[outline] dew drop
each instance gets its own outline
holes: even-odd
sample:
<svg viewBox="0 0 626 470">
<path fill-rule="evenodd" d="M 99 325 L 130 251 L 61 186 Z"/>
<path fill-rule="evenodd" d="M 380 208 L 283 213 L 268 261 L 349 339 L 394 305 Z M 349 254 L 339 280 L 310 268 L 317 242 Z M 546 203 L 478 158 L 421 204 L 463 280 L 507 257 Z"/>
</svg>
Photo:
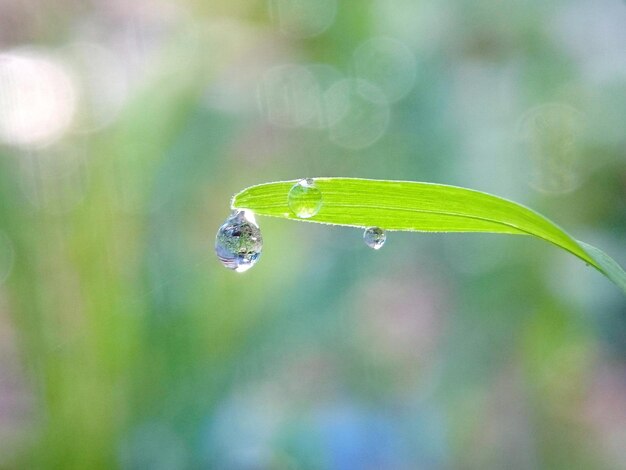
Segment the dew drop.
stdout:
<svg viewBox="0 0 626 470">
<path fill-rule="evenodd" d="M 227 219 L 217 232 L 215 244 L 215 251 L 219 259 L 224 266 L 239 272 L 245 272 L 256 264 L 261 254 L 263 242 L 261 232 L 255 220 L 253 212 L 245 210 L 235 210 Z"/>
<path fill-rule="evenodd" d="M 379 250 L 385 244 L 386 238 L 386 234 L 384 230 L 378 227 L 370 227 L 365 230 L 363 236 L 364 241 L 367 246 L 375 250 Z"/>
<path fill-rule="evenodd" d="M 288 195 L 288 205 L 292 212 L 299 218 L 309 218 L 315 216 L 319 211 L 322 205 L 322 195 L 320 190 L 314 185 L 314 180 L 309 178 L 310 179 L 302 179 L 291 188 Z"/>
</svg>

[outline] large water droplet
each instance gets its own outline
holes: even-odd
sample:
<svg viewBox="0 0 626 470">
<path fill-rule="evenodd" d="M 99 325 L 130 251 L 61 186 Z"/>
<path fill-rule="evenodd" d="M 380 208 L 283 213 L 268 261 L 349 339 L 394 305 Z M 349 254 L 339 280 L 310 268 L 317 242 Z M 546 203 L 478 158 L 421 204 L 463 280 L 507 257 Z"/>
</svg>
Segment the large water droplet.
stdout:
<svg viewBox="0 0 626 470">
<path fill-rule="evenodd" d="M 385 244 L 386 238 L 386 234 L 384 230 L 378 227 L 370 227 L 365 230 L 363 236 L 364 241 L 367 246 L 375 250 L 379 250 Z"/>
<path fill-rule="evenodd" d="M 290 189 L 288 196 L 288 205 L 292 212 L 299 218 L 309 218 L 315 216 L 319 211 L 322 205 L 322 192 L 314 185 L 314 180 L 309 178 L 301 180 Z"/>
<path fill-rule="evenodd" d="M 238 272 L 242 272 L 246 271 L 256 264 L 261 254 L 263 242 L 260 230 L 251 211 L 237 210 L 231 214 L 225 222 L 219 229 L 216 236 L 215 247 L 215 251 L 218 257 L 224 266 Z"/>
</svg>

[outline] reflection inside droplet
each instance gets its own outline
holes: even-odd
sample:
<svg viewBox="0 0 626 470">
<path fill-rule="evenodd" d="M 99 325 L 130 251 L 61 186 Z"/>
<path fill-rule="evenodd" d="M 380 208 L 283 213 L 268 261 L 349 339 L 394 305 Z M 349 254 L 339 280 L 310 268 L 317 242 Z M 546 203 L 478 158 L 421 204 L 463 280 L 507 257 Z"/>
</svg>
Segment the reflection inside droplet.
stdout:
<svg viewBox="0 0 626 470">
<path fill-rule="evenodd" d="M 364 241 L 367 246 L 375 250 L 382 248 L 386 241 L 386 234 L 384 230 L 378 227 L 369 227 L 364 231 L 363 238 Z"/>
<path fill-rule="evenodd" d="M 254 218 L 254 214 L 250 211 L 244 210 L 237 210 L 231 215 L 219 229 L 216 236 L 215 247 L 215 251 L 219 259 L 225 267 L 232 269 L 238 272 L 245 272 L 256 264 L 261 254 L 263 242 L 260 230 Z"/>
<path fill-rule="evenodd" d="M 288 205 L 292 212 L 299 218 L 309 218 L 315 216 L 319 211 L 322 205 L 322 195 L 320 190 L 315 185 L 313 179 L 303 179 L 294 185 L 289 192 L 288 197 Z"/>
</svg>

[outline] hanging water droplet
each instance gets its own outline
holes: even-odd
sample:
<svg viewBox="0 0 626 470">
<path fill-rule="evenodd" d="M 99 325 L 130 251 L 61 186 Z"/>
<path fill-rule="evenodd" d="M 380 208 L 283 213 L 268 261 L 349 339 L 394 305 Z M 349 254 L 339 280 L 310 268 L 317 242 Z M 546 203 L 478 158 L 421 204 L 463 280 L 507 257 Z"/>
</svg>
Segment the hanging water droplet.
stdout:
<svg viewBox="0 0 626 470">
<path fill-rule="evenodd" d="M 292 212 L 299 218 L 309 218 L 315 216 L 319 211 L 322 205 L 322 192 L 314 185 L 314 180 L 309 178 L 310 179 L 302 179 L 291 188 L 288 195 L 288 205 Z"/>
<path fill-rule="evenodd" d="M 256 264 L 261 254 L 263 242 L 260 230 L 255 220 L 253 212 L 245 210 L 238 210 L 233 212 L 219 229 L 216 236 L 215 247 L 215 251 L 218 257 L 224 266 L 238 272 L 242 272 L 246 271 Z"/>
<path fill-rule="evenodd" d="M 370 227 L 365 230 L 363 236 L 364 241 L 367 246 L 375 250 L 379 250 L 385 244 L 386 238 L 386 234 L 384 230 L 378 227 Z"/>
</svg>

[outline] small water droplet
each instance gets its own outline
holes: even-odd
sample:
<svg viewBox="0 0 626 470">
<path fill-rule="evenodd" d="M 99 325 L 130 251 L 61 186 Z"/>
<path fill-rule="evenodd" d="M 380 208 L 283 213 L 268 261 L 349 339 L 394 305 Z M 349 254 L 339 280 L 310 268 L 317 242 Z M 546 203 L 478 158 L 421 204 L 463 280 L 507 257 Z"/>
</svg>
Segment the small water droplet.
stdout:
<svg viewBox="0 0 626 470">
<path fill-rule="evenodd" d="M 314 180 L 309 178 L 310 179 L 302 179 L 291 188 L 288 195 L 288 205 L 292 212 L 299 218 L 309 218 L 315 216 L 319 211 L 322 205 L 322 195 L 320 190 L 314 185 Z"/>
<path fill-rule="evenodd" d="M 232 269 L 238 272 L 244 272 L 254 266 L 260 257 L 263 243 L 261 232 L 256 222 L 252 211 L 244 210 L 235 210 L 227 219 L 217 232 L 215 244 L 215 251 L 219 259 L 225 267 Z"/>
<path fill-rule="evenodd" d="M 378 227 L 370 227 L 365 230 L 363 236 L 364 241 L 367 246 L 375 250 L 379 250 L 385 244 L 386 238 L 386 234 L 384 230 Z"/>
</svg>

